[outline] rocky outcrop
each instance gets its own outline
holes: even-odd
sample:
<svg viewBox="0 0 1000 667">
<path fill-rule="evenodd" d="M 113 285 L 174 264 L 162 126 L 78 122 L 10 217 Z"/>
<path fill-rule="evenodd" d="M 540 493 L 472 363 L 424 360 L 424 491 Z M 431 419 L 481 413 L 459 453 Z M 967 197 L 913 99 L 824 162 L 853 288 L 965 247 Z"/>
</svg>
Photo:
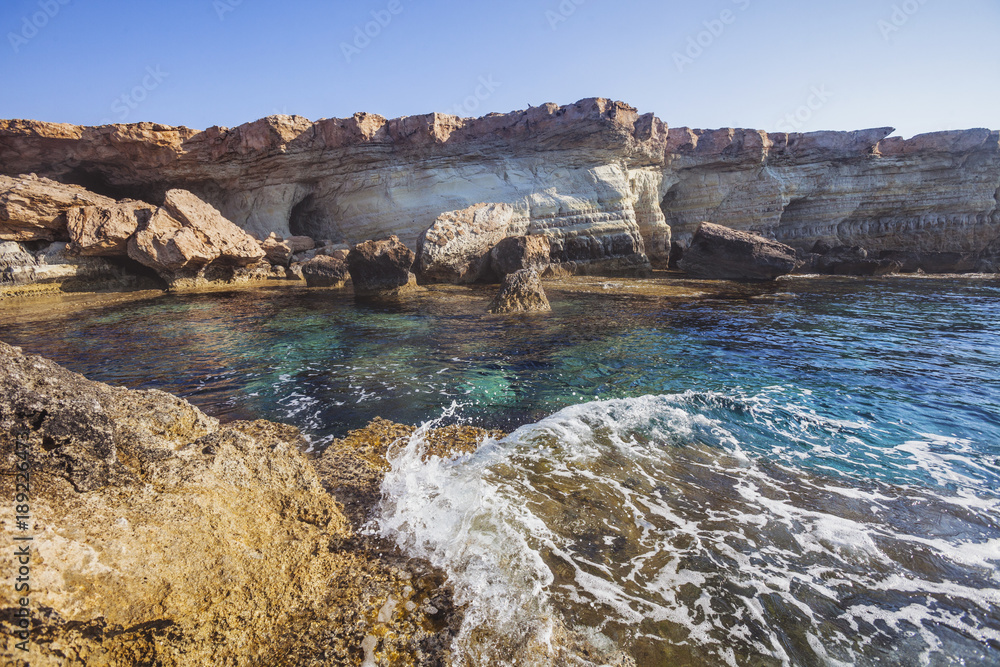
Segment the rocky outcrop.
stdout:
<svg viewBox="0 0 1000 667">
<path fill-rule="evenodd" d="M 343 287 L 349 277 L 345 260 L 324 255 L 319 255 L 301 265 L 300 272 L 308 287 Z"/>
<path fill-rule="evenodd" d="M 146 203 L 133 200 L 125 200 L 109 205 L 91 206 L 69 209 L 66 213 L 67 230 L 70 238 L 70 252 L 82 256 L 128 257 L 128 242 L 140 226 L 145 226 L 156 208 Z"/>
<path fill-rule="evenodd" d="M 797 273 L 816 273 L 833 275 L 878 276 L 901 272 L 905 263 L 893 257 L 883 256 L 871 257 L 866 249 L 858 246 L 841 246 L 831 247 L 823 242 L 818 242 L 811 253 L 806 253 L 796 270 Z M 920 262 L 915 252 L 913 272 L 918 270 Z"/>
<path fill-rule="evenodd" d="M 366 241 L 354 247 L 348 255 L 346 260 L 356 296 L 393 296 L 416 287 L 416 278 L 410 270 L 414 262 L 415 254 L 394 235 L 386 239 Z"/>
<path fill-rule="evenodd" d="M 136 273 L 104 259 L 95 257 L 79 257 L 70 252 L 65 242 L 54 242 L 36 251 L 29 250 L 26 245 L 15 242 L 2 242 L 0 246 L 0 298 L 12 296 L 22 296 L 55 292 L 96 291 L 116 291 L 134 289 L 159 289 L 162 285 L 151 277 Z"/>
<path fill-rule="evenodd" d="M 183 188 L 198 194 L 240 227 L 263 238 L 272 233 L 356 242 L 395 234 L 410 245 L 443 214 L 486 201 L 510 205 L 514 234 L 547 235 L 554 264 L 579 272 L 643 270 L 647 258 L 666 263 L 673 233 L 680 247 L 688 245 L 700 221 L 707 220 L 774 239 L 806 252 L 819 239 L 834 245 L 861 246 L 874 256 L 883 251 L 968 253 L 978 257 L 1000 236 L 1000 133 L 983 129 L 941 132 L 904 139 L 891 136 L 892 128 L 794 134 L 727 128 L 712 131 L 672 127 L 623 103 L 597 98 L 562 106 L 551 104 L 473 119 L 433 113 L 390 120 L 371 114 L 312 122 L 297 116 L 273 116 L 233 128 L 215 127 L 202 131 L 146 123 L 89 127 L 22 121 L 0 121 L 0 170 L 11 175 L 34 172 L 63 182 L 89 184 L 115 199 L 130 196 L 157 203 L 169 188 Z"/>
<path fill-rule="evenodd" d="M 209 265 L 214 264 L 218 267 L 243 267 L 256 263 L 264 257 L 265 253 L 254 239 L 227 220 L 215 209 L 188 192 L 181 190 L 172 190 L 167 193 L 164 205 L 155 211 L 130 239 L 128 245 L 128 257 L 155 270 L 172 285 L 192 283 L 197 284 L 206 280 L 204 272 Z"/>
<path fill-rule="evenodd" d="M 443 664 L 459 618 L 441 574 L 418 562 L 403 560 L 357 532 L 300 450 L 306 444 L 295 428 L 263 421 L 220 424 L 186 402 L 159 391 L 132 391 L 89 381 L 50 362 L 0 343 L 0 449 L 6 471 L 25 460 L 30 481 L 26 522 L 17 526 L 12 512 L 0 517 L 5 535 L 33 538 L 16 544 L 27 549 L 31 588 L 21 593 L 6 585 L 0 592 L 1 656 L 35 665 L 356 664 Z M 19 650 L 21 596 L 25 597 L 30 634 L 25 653 Z M 17 559 L 0 560 L 0 576 L 12 582 Z M 15 498 L 15 476 L 2 475 L 0 493 Z"/>
<path fill-rule="evenodd" d="M 490 251 L 500 241 L 516 232 L 518 225 L 512 230 L 514 211 L 510 205 L 481 203 L 461 210 L 441 214 L 429 228 L 418 238 L 416 270 L 422 281 L 433 282 L 472 283 L 490 278 Z"/>
<path fill-rule="evenodd" d="M 678 264 L 679 268 L 687 274 L 697 278 L 744 281 L 768 281 L 789 273 L 796 267 L 796 258 L 794 249 L 779 243 L 751 234 L 730 229 L 724 226 L 703 222 L 699 227 L 689 247 Z"/>
<path fill-rule="evenodd" d="M 30 174 L 13 177 L 0 175 L 0 241 L 50 241 L 67 239 L 67 210 L 81 206 L 108 206 L 116 204 L 114 200 L 89 191 L 79 186 L 65 184 Z"/>
<path fill-rule="evenodd" d="M 501 277 L 525 269 L 535 269 L 541 272 L 550 264 L 550 245 L 548 237 L 540 235 L 530 235 L 526 236 L 512 236 L 502 240 L 490 250 L 490 267 L 493 273 Z"/>
<path fill-rule="evenodd" d="M 303 236 L 294 236 L 284 239 L 273 232 L 261 243 L 261 247 L 265 253 L 267 260 L 273 264 L 287 266 L 296 254 L 307 252 L 314 249 L 316 244 L 311 238 Z"/>
<path fill-rule="evenodd" d="M 503 314 L 522 312 L 542 312 L 551 310 L 537 271 L 533 269 L 526 269 L 506 275 L 499 291 L 487 308 L 490 313 Z"/>
</svg>

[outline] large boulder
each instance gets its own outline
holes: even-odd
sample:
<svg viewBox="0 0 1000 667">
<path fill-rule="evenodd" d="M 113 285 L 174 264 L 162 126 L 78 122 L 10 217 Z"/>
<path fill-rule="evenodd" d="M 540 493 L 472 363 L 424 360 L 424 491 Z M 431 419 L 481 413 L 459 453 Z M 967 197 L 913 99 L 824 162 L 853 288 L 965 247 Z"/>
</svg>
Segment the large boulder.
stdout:
<svg viewBox="0 0 1000 667">
<path fill-rule="evenodd" d="M 273 232 L 268 238 L 261 242 L 261 246 L 266 254 L 266 258 L 273 264 L 287 266 L 295 255 L 313 250 L 316 245 L 312 238 L 304 236 L 294 236 L 284 239 Z"/>
<path fill-rule="evenodd" d="M 49 241 L 66 239 L 66 212 L 70 209 L 83 206 L 111 206 L 115 204 L 115 200 L 89 191 L 77 185 L 68 185 L 32 174 L 13 177 L 0 175 L 0 241 Z"/>
<path fill-rule="evenodd" d="M 500 277 L 525 269 L 533 268 L 541 272 L 550 264 L 550 242 L 548 236 L 536 235 L 514 236 L 503 239 L 490 250 L 490 268 L 493 273 Z"/>
<path fill-rule="evenodd" d="M 443 213 L 435 221 L 419 238 L 417 244 L 417 269 L 422 281 L 434 282 L 471 283 L 489 278 L 489 255 L 492 248 L 509 234 L 514 214 L 513 208 L 509 204 L 480 203 L 461 210 Z"/>
<path fill-rule="evenodd" d="M 534 269 L 525 269 L 506 275 L 499 291 L 488 307 L 488 312 L 500 314 L 523 312 L 550 311 L 551 307 L 544 292 L 538 272 Z"/>
<path fill-rule="evenodd" d="M 358 535 L 301 450 L 307 445 L 296 428 L 262 421 L 221 424 L 185 401 L 158 391 L 134 391 L 94 382 L 0 342 L 0 465 L 13 472 L 23 460 L 29 480 L 28 519 L 17 525 L 12 511 L 0 518 L 3 534 L 32 539 L 13 543 L 27 550 L 31 588 L 17 593 L 12 585 L 0 587 L 0 655 L 38 667 L 60 665 L 441 664 L 453 635 L 448 614 L 450 595 L 439 574 L 402 560 L 390 561 L 364 535 Z M 20 565 L 15 557 L 0 558 L 0 577 L 12 582 Z M 9 500 L 16 497 L 14 474 L 0 475 L 0 493 Z M 20 608 L 30 629 L 22 636 Z M 440 607 L 423 604 L 427 599 L 442 600 Z"/>
<path fill-rule="evenodd" d="M 168 192 L 163 206 L 156 210 L 145 224 L 141 225 L 128 244 L 129 257 L 155 270 L 170 283 L 177 284 L 182 281 L 199 281 L 206 267 L 214 263 L 223 267 L 243 267 L 255 264 L 266 256 L 256 240 L 224 217 L 213 207 L 189 192 L 175 189 Z"/>
<path fill-rule="evenodd" d="M 414 261 L 414 253 L 394 235 L 386 239 L 369 240 L 355 246 L 347 256 L 347 264 L 356 295 L 367 296 L 391 295 L 416 287 L 415 275 L 410 271 Z"/>
<path fill-rule="evenodd" d="M 349 277 L 347 265 L 344 260 L 325 255 L 319 255 L 301 265 L 300 272 L 308 287 L 343 287 Z"/>
<path fill-rule="evenodd" d="M 768 281 L 789 273 L 796 267 L 796 252 L 789 246 L 749 233 L 735 230 L 703 221 L 678 264 L 679 268 L 689 275 L 699 278 L 744 281 Z"/>
<path fill-rule="evenodd" d="M 71 252 L 83 256 L 126 257 L 128 253 L 128 241 L 138 228 L 149 220 L 156 208 L 143 202 L 128 200 L 124 200 L 115 204 L 80 207 L 68 210 L 66 216 Z"/>
</svg>

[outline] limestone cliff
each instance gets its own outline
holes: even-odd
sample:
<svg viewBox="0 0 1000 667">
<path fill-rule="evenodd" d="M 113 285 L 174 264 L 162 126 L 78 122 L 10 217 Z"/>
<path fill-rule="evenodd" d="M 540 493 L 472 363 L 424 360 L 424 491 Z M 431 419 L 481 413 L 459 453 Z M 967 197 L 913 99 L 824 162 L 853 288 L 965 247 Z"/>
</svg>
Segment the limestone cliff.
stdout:
<svg viewBox="0 0 1000 667">
<path fill-rule="evenodd" d="M 18 120 L 0 121 L 0 172 L 11 175 L 34 173 L 116 198 L 134 197 L 157 203 L 169 188 L 187 188 L 218 208 L 226 217 L 257 236 L 298 234 L 351 243 L 394 234 L 411 247 L 440 214 L 484 202 L 511 205 L 518 232 L 548 235 L 554 262 L 593 262 L 645 255 L 655 261 L 665 261 L 671 235 L 685 243 L 702 220 L 763 234 L 804 250 L 819 240 L 880 250 L 978 253 L 996 241 L 1000 227 L 1000 134 L 984 129 L 926 134 L 907 140 L 890 136 L 892 129 L 788 134 L 739 129 L 701 130 L 671 128 L 651 114 L 641 115 L 627 104 L 591 98 L 564 107 L 552 104 L 474 119 L 434 114 L 393 119 L 362 113 L 346 119 L 309 120 L 296 116 L 273 116 L 233 128 L 214 127 L 203 131 L 147 123 L 87 127 Z"/>
</svg>

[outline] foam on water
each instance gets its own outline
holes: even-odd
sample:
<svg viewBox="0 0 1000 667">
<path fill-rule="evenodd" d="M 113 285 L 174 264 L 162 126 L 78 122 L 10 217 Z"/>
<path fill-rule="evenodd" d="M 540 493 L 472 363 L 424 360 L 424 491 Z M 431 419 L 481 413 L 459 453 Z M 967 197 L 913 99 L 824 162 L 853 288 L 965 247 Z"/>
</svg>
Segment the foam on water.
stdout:
<svg viewBox="0 0 1000 667">
<path fill-rule="evenodd" d="M 1000 660 L 1000 507 L 997 467 L 971 441 L 918 433 L 892 446 L 878 443 L 879 425 L 831 419 L 784 400 L 785 391 L 777 386 L 753 397 L 698 392 L 595 402 L 572 406 L 458 459 L 421 458 L 428 424 L 394 450 L 376 529 L 412 555 L 426 558 L 446 571 L 467 614 L 455 648 L 459 664 L 601 664 L 610 661 L 609 644 L 630 654 L 638 664 L 873 665 L 997 664 Z"/>
</svg>

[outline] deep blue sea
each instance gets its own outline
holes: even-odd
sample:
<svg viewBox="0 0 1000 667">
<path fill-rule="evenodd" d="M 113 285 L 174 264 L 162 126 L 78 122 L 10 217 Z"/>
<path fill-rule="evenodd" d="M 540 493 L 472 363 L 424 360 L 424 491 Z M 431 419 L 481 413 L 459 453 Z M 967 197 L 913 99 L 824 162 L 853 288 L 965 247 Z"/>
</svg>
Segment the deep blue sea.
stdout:
<svg viewBox="0 0 1000 667">
<path fill-rule="evenodd" d="M 493 288 L 437 287 L 392 304 L 357 303 L 349 292 L 291 288 L 167 295 L 69 308 L 0 304 L 0 338 L 103 382 L 175 392 L 223 419 L 264 418 L 299 425 L 316 448 L 378 416 L 410 424 L 463 421 L 512 433 L 463 458 L 422 460 L 422 432 L 393 449 L 393 469 L 383 484 L 383 502 L 367 528 L 447 570 L 467 614 L 454 651 L 459 664 L 818 665 L 1000 665 L 1000 279 L 896 277 L 881 279 L 790 279 L 759 287 L 671 280 L 574 279 L 548 286 L 553 313 L 506 317 L 484 314 Z"/>
</svg>

